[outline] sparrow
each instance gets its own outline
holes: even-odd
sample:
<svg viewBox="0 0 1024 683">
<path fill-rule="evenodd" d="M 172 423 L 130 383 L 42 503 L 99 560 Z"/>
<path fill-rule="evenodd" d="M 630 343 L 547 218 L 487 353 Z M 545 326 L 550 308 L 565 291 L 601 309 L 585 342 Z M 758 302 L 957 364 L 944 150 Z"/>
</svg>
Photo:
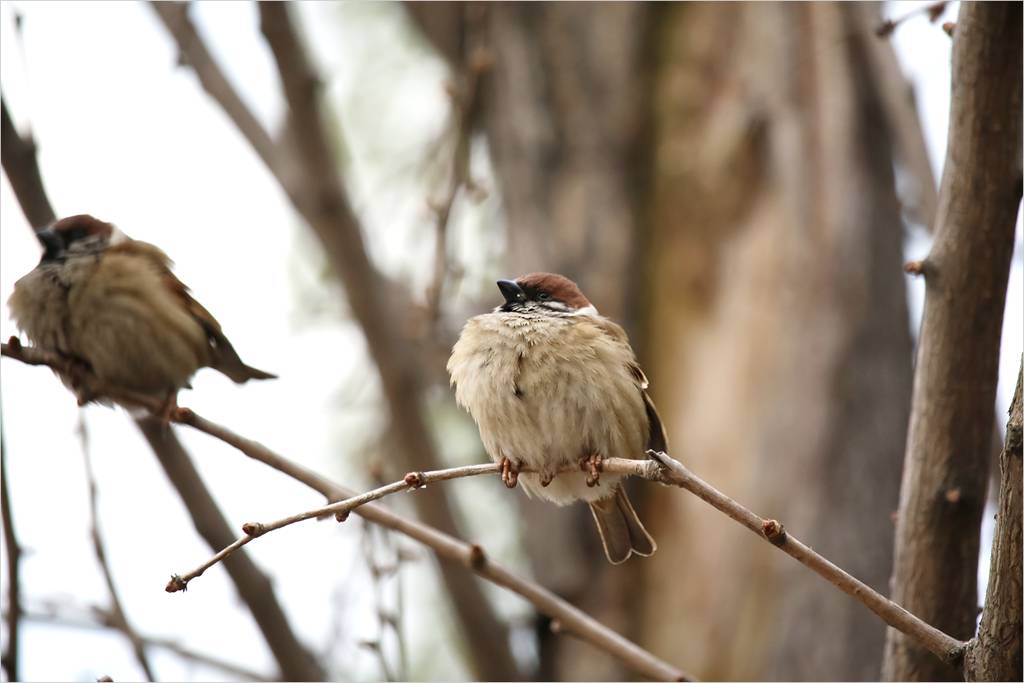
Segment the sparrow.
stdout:
<svg viewBox="0 0 1024 683">
<path fill-rule="evenodd" d="M 7 305 L 18 328 L 37 346 L 58 353 L 111 386 L 161 401 L 165 419 L 175 407 L 178 390 L 188 387 L 190 378 L 202 367 L 212 367 L 239 384 L 251 379 L 272 379 L 276 376 L 249 366 L 242 361 L 215 318 L 191 296 L 187 287 L 171 272 L 172 262 L 165 253 L 151 243 L 130 239 L 112 224 L 84 214 L 64 218 L 36 234 L 44 250 L 39 264 L 16 283 Z M 86 395 L 76 377 L 58 373 L 83 403 L 98 398 Z"/>
<path fill-rule="evenodd" d="M 531 273 L 515 279 L 496 282 L 505 302 L 489 313 L 471 318 L 464 327 L 447 364 L 457 403 L 471 414 L 477 424 L 486 451 L 501 467 L 502 479 L 510 489 L 520 480 L 528 493 L 564 506 L 580 499 L 589 505 L 609 562 L 622 564 L 630 555 L 651 556 L 658 546 L 640 521 L 623 488 L 620 475 L 599 475 L 601 458 L 644 459 L 646 450 L 667 451 L 667 442 L 662 423 L 647 392 L 648 384 L 622 327 L 601 315 L 570 278 L 550 273 Z M 556 474 L 578 463 L 580 471 Z"/>
</svg>

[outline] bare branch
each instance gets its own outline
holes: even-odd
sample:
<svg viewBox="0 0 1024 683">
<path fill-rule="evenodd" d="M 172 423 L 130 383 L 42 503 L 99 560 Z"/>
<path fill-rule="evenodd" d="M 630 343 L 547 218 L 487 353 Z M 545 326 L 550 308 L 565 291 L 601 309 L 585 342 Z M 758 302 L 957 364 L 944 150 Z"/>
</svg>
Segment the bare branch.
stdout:
<svg viewBox="0 0 1024 683">
<path fill-rule="evenodd" d="M 910 207 L 916 219 L 926 227 L 928 231 L 933 231 L 937 204 L 937 184 L 928 153 L 920 117 L 917 111 L 911 86 L 900 67 L 893 46 L 889 41 L 868 40 L 864 43 L 867 56 L 872 65 L 880 101 L 902 165 L 912 180 L 912 187 Z M 867 33 L 870 29 L 870 23 L 876 19 L 879 6 L 866 3 L 856 7 L 853 14 Z"/>
<path fill-rule="evenodd" d="M 449 92 L 452 101 L 451 128 L 453 138 L 447 190 L 443 199 L 433 207 L 436 212 L 434 270 L 428 293 L 427 309 L 432 323 L 440 319 L 443 290 L 451 269 L 449 261 L 448 244 L 449 224 L 454 203 L 462 190 L 471 188 L 472 183 L 470 172 L 470 148 L 471 138 L 482 105 L 481 90 L 481 81 L 493 63 L 493 56 L 484 43 L 484 14 L 486 7 L 482 5 L 473 5 L 466 8 L 466 53 L 456 67 L 455 80 Z"/>
<path fill-rule="evenodd" d="M 171 639 L 139 634 L 140 641 L 148 648 L 157 648 L 165 650 L 187 660 L 220 670 L 243 681 L 265 681 L 274 680 L 266 675 L 205 653 L 195 651 Z M 116 629 L 114 613 L 98 607 L 90 607 L 87 611 L 90 616 L 79 616 L 57 612 L 49 612 L 28 610 L 22 616 L 26 620 L 85 629 Z"/>
<path fill-rule="evenodd" d="M 263 525 L 254 522 L 243 527 L 246 534 L 188 575 L 173 576 L 166 589 L 170 592 L 184 589 L 188 581 L 262 534 L 302 520 L 332 514 L 339 516 L 354 511 L 370 521 L 399 531 L 429 546 L 440 556 L 466 564 L 478 574 L 527 598 L 543 613 L 559 621 L 561 627 L 616 656 L 639 672 L 661 671 L 660 679 L 668 666 L 541 587 L 521 579 L 487 559 L 481 546 L 468 544 L 431 528 L 402 518 L 371 503 L 393 493 L 414 489 L 433 482 L 501 472 L 497 464 L 472 465 L 430 472 L 410 472 L 403 479 L 362 494 L 353 493 L 288 460 L 264 447 L 200 416 L 186 408 L 179 408 L 170 415 L 173 421 L 193 427 L 302 482 L 337 502 Z M 647 452 L 654 460 L 604 459 L 601 471 L 680 486 L 791 556 L 870 609 L 891 626 L 905 634 L 947 664 L 960 665 L 965 643 L 940 631 L 827 560 L 787 532 L 779 521 L 760 517 L 699 478 L 679 462 L 662 453 Z M 32 348 L 20 347 L 19 354 L 31 356 Z M 5 344 L 3 354 L 10 355 Z"/>
<path fill-rule="evenodd" d="M 294 680 L 320 680 L 325 675 L 321 666 L 298 641 L 266 577 L 249 558 L 241 558 L 226 568 L 278 663 L 283 677 Z M 200 531 L 211 547 L 218 547 L 231 537 L 227 524 L 180 443 L 168 429 L 148 429 L 144 420 L 136 422 L 173 483 Z M 43 185 L 32 141 L 18 134 L 5 112 L 2 147 L 3 166 L 13 186 L 25 188 L 17 197 L 23 211 L 35 229 L 42 229 L 53 221 L 54 215 Z M 12 355 L 32 364 L 44 364 L 75 379 L 83 375 L 83 388 L 79 393 L 80 400 L 104 396 L 157 413 L 159 408 L 150 398 L 104 384 L 67 358 L 34 348 L 27 355 L 21 354 L 21 343 L 13 337 L 9 344 L 4 344 L 4 355 Z"/>
<path fill-rule="evenodd" d="M 361 506 L 389 495 L 406 491 L 412 491 L 432 483 L 476 476 L 500 473 L 499 465 L 491 463 L 465 466 L 427 472 L 409 472 L 403 479 L 337 502 L 299 513 L 269 523 L 249 522 L 243 525 L 243 535 L 195 569 L 184 574 L 173 576 L 166 586 L 168 593 L 186 589 L 188 582 L 204 573 L 206 569 L 225 559 L 250 542 L 268 533 L 301 521 L 333 515 L 340 522 L 345 520 L 352 511 Z M 650 479 L 657 479 L 657 474 L 647 461 L 607 459 L 602 462 L 602 471 L 616 474 L 641 476 Z M 178 422 L 188 423 L 190 417 L 186 411 L 174 418 Z M 564 468 L 563 472 L 579 472 L 579 465 Z M 530 468 L 524 468 L 520 472 L 531 472 Z"/>
<path fill-rule="evenodd" d="M 165 20 L 187 62 L 196 70 L 207 93 L 219 104 L 256 149 L 296 209 L 320 240 L 333 270 L 350 294 L 349 305 L 366 338 L 368 349 L 378 369 L 398 445 L 397 454 L 406 469 L 434 469 L 438 460 L 420 403 L 426 381 L 425 364 L 418 362 L 419 354 L 410 353 L 407 340 L 409 297 L 375 267 L 367 255 L 359 224 L 347 196 L 331 138 L 328 113 L 321 100 L 322 86 L 293 24 L 290 7 L 283 3 L 259 3 L 261 27 L 277 66 L 290 114 L 279 152 L 261 152 L 265 144 L 236 93 L 202 44 L 202 40 L 182 9 L 160 2 L 150 4 Z M 439 568 L 467 642 L 472 664 L 478 677 L 493 680 L 517 679 L 522 676 L 508 647 L 494 647 L 494 643 L 508 643 L 508 633 L 479 586 L 456 568 L 443 565 Z M 418 515 L 431 525 L 454 534 L 458 525 L 445 495 L 416 498 Z"/>
<path fill-rule="evenodd" d="M 635 671 L 656 680 L 692 680 L 691 676 L 653 655 L 595 620 L 577 608 L 541 586 L 521 578 L 489 559 L 480 545 L 467 543 L 427 525 L 406 519 L 372 502 L 355 509 L 356 514 L 371 522 L 399 532 L 431 548 L 440 559 L 471 569 L 479 576 L 518 594 L 533 604 L 538 611 L 560 622 L 564 630 L 617 658 Z M 179 410 L 176 415 L 182 422 L 233 446 L 249 457 L 261 462 L 318 491 L 332 501 L 353 498 L 357 494 L 271 451 L 258 442 L 243 437 L 188 410 Z"/>
<path fill-rule="evenodd" d="M 156 680 L 146 652 L 145 644 L 128 620 L 115 584 L 107 556 L 104 541 L 99 530 L 97 508 L 97 486 L 93 470 L 85 423 L 80 414 L 79 429 L 88 490 L 90 525 L 90 534 L 95 555 L 105 582 L 110 600 L 111 625 L 125 636 L 129 641 L 135 658 L 149 681 Z"/>
<path fill-rule="evenodd" d="M 948 3 L 946 0 L 941 0 L 924 6 L 913 9 L 902 16 L 894 20 L 886 20 L 882 22 L 876 27 L 875 32 L 879 37 L 887 37 L 891 35 L 899 25 L 912 18 L 920 14 L 927 13 L 930 22 L 935 23 L 941 16 L 945 10 Z"/>
<path fill-rule="evenodd" d="M 289 680 L 324 680 L 326 674 L 321 664 L 298 638 L 276 594 L 270 579 L 249 556 L 242 554 L 225 563 L 225 567 L 242 600 L 249 609 L 280 669 L 280 677 Z M 230 542 L 233 535 L 226 519 L 173 430 L 156 418 L 136 419 L 136 424 L 151 447 L 169 480 L 181 498 L 197 531 L 210 548 L 219 548 Z"/>
<path fill-rule="evenodd" d="M 55 220 L 55 214 L 44 189 L 37 161 L 35 141 L 29 136 L 21 136 L 15 127 L 5 100 L 0 97 L 0 116 L 2 123 L 0 134 L 0 157 L 2 157 L 2 166 L 7 175 L 19 203 L 30 225 L 38 231 Z"/>
<path fill-rule="evenodd" d="M 897 522 L 892 598 L 956 638 L 970 638 L 976 630 L 979 537 L 991 456 L 999 352 L 1016 219 L 1021 199 L 1022 167 L 1022 20 L 1020 3 L 962 3 L 953 48 L 949 142 L 939 195 L 934 245 L 921 266 L 926 289 Z M 882 674 L 888 680 L 946 680 L 962 673 L 933 660 L 916 642 L 889 630 Z"/>
<path fill-rule="evenodd" d="M 16 535 L 11 507 L 7 470 L 7 455 L 3 429 L 0 425 L 0 508 L 2 515 L 4 545 L 7 551 L 6 576 L 7 600 L 8 608 L 5 616 L 8 636 L 7 643 L 2 655 L 2 665 L 9 681 L 20 681 L 19 660 L 20 623 L 23 611 L 21 602 L 20 561 L 22 550 Z"/>
<path fill-rule="evenodd" d="M 230 83 L 226 76 L 218 67 L 211 54 L 192 24 L 188 16 L 190 2 L 154 2 L 150 5 L 178 45 L 180 63 L 191 67 L 200 80 L 202 86 L 222 107 L 268 168 L 273 169 L 278 165 L 278 151 L 271 136 L 247 106 Z"/>
<path fill-rule="evenodd" d="M 835 565 L 787 532 L 777 520 L 762 518 L 706 483 L 677 461 L 659 453 L 649 452 L 664 468 L 659 473 L 661 480 L 682 487 L 791 556 L 864 605 L 891 626 L 906 634 L 943 661 L 949 663 L 956 662 L 962 654 L 965 643 L 955 639 L 935 628 Z"/>
<path fill-rule="evenodd" d="M 1024 628 L 1024 596 L 1021 579 L 1024 562 L 1022 547 L 1022 437 L 1022 376 L 1020 372 L 1006 430 L 1006 439 L 1000 458 L 1000 478 L 998 508 L 987 591 L 978 634 L 968 645 L 965 657 L 965 679 L 969 681 L 1015 681 L 1024 679 L 1022 636 Z"/>
<path fill-rule="evenodd" d="M 625 476 L 633 476 L 684 488 L 793 557 L 866 606 L 890 625 L 908 634 L 937 656 L 947 661 L 957 661 L 965 643 L 952 638 L 932 627 L 832 563 L 785 531 L 779 521 L 761 518 L 705 482 L 680 463 L 664 454 L 651 452 L 652 461 L 611 458 L 603 460 L 601 467 L 602 472 Z M 341 520 L 358 507 L 391 494 L 417 489 L 430 483 L 483 475 L 501 474 L 498 464 L 479 464 L 428 472 L 410 472 L 403 479 L 347 499 L 265 524 L 249 523 L 243 526 L 246 535 L 194 571 L 174 578 L 168 585 L 167 591 L 183 589 L 189 580 L 255 538 L 297 522 L 333 514 Z M 559 474 L 580 471 L 576 464 L 563 469 Z M 194 417 L 184 413 L 179 420 L 187 423 Z"/>
</svg>

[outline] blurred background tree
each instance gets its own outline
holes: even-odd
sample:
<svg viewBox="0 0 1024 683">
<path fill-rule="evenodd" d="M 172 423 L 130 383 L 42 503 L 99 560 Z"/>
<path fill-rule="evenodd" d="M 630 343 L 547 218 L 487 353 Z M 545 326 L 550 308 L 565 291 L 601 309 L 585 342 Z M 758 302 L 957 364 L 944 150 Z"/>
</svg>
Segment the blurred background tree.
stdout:
<svg viewBox="0 0 1024 683">
<path fill-rule="evenodd" d="M 896 67 L 889 47 L 873 34 L 881 19 L 876 5 L 553 5 L 449 6 L 407 5 L 444 54 L 457 65 L 473 40 L 488 40 L 496 66 L 488 77 L 481 124 L 491 148 L 508 222 L 510 272 L 549 269 L 574 276 L 606 315 L 624 321 L 639 346 L 675 454 L 739 499 L 800 529 L 829 557 L 884 593 L 892 561 L 893 523 L 909 406 L 912 352 L 902 265 L 902 221 L 893 168 L 899 154 L 880 69 Z M 690 498 L 646 487 L 642 506 L 662 549 L 652 560 L 605 568 L 590 540 L 585 510 L 553 520 L 542 505 L 526 502 L 528 527 L 545 519 L 549 533 L 528 546 L 538 576 L 673 661 L 684 662 L 709 679 L 878 678 L 885 629 L 868 612 L 764 548 L 752 546 L 742 531 Z M 628 674 L 606 659 L 582 654 L 582 645 L 544 636 L 546 675 L 559 679 L 617 678 Z M 932 177 L 914 180 L 934 195 Z M 552 548 L 581 548 L 587 551 L 554 555 Z M 833 635 L 814 638 L 826 622 Z"/>
<path fill-rule="evenodd" d="M 403 5 L 292 7 L 324 77 L 331 149 L 382 291 L 355 288 L 330 248 L 299 231 L 288 267 L 299 327 L 343 319 L 350 332 L 367 331 L 369 351 L 350 335 L 338 341 L 350 358 L 326 422 L 335 450 L 348 454 L 343 476 L 393 478 L 409 468 L 484 460 L 469 419 L 455 411 L 443 371 L 446 352 L 466 317 L 494 306 L 493 278 L 549 269 L 574 277 L 602 313 L 626 325 L 669 433 L 671 453 L 713 484 L 760 514 L 777 517 L 826 556 L 882 593 L 887 593 L 912 384 L 913 335 L 903 263 L 908 232 L 933 224 L 936 186 L 913 99 L 874 4 L 407 3 Z M 873 614 L 691 497 L 659 487 L 632 484 L 640 512 L 660 545 L 655 557 L 612 568 L 604 560 L 585 507 L 559 508 L 495 491 L 495 483 L 466 481 L 417 493 L 415 510 L 404 500 L 393 505 L 474 540 L 636 642 L 704 679 L 875 680 L 880 674 L 886 628 Z M 383 668 L 328 664 L 348 676 L 385 676 L 619 680 L 636 675 L 591 646 L 553 633 L 548 621 L 458 568 L 441 567 L 450 605 L 433 593 L 434 564 L 409 560 L 400 542 L 392 552 L 406 577 L 406 645 L 371 640 Z M 264 96 L 251 105 L 275 141 L 292 142 L 307 131 Z M 400 354 L 381 351 L 360 310 L 370 300 L 387 310 Z M 350 610 L 333 631 L 350 640 L 372 618 Z M 403 416 L 420 411 L 431 433 L 403 441 Z M 240 86 L 252 89 L 250 72 L 273 84 L 273 69 L 235 64 Z M 367 559 L 375 593 L 382 573 L 378 560 Z M 398 122 L 410 103 L 423 104 L 416 120 Z M 372 584 L 347 573 L 348 588 Z M 383 632 L 388 611 L 375 606 Z"/>
</svg>

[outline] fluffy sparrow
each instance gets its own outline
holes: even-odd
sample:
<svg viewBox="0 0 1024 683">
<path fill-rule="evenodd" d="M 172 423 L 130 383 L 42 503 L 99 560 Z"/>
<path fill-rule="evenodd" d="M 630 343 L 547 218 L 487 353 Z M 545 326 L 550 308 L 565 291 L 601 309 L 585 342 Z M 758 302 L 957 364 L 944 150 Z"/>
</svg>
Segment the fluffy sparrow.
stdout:
<svg viewBox="0 0 1024 683">
<path fill-rule="evenodd" d="M 213 367 L 239 384 L 250 379 L 268 379 L 276 376 L 244 364 L 212 315 L 189 294 L 188 288 L 171 273 L 171 261 L 157 246 L 128 238 L 111 224 L 87 215 L 76 215 L 62 219 L 37 235 L 45 251 L 39 264 L 17 282 L 7 304 L 16 323 L 35 345 L 57 352 L 86 367 L 101 380 L 117 388 L 159 399 L 168 415 L 175 405 L 177 393 L 200 367 Z M 94 398 L 82 394 L 74 377 L 61 377 L 79 395 L 80 402 Z"/>
<path fill-rule="evenodd" d="M 489 313 L 468 320 L 447 364 L 458 403 L 470 412 L 477 424 L 485 447 L 492 459 L 502 465 L 503 481 L 511 488 L 521 479 L 527 492 L 563 506 L 579 499 L 589 504 L 609 562 L 622 563 L 633 553 L 647 557 L 657 550 L 655 542 L 643 526 L 620 484 L 621 476 L 598 475 L 601 457 L 642 459 L 647 449 L 667 450 L 663 427 L 646 389 L 649 383 L 638 365 L 623 328 L 599 314 L 573 281 L 558 274 L 532 273 L 514 281 L 500 280 L 497 284 L 506 301 Z M 554 476 L 561 470 L 578 462 L 581 470 Z M 518 475 L 519 467 L 533 470 Z"/>
</svg>

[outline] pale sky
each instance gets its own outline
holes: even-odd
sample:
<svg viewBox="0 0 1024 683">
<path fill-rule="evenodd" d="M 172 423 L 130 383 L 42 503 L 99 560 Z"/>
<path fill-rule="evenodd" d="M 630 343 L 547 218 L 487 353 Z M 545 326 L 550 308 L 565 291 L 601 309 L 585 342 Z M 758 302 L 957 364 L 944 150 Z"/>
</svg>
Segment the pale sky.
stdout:
<svg viewBox="0 0 1024 683">
<path fill-rule="evenodd" d="M 47 188 L 59 215 L 87 212 L 115 222 L 130 236 L 159 244 L 176 262 L 176 273 L 218 318 L 246 363 L 280 374 L 280 380 L 237 386 L 214 371 L 199 372 L 181 403 L 352 487 L 368 487 L 364 460 L 381 445 L 360 435 L 380 431 L 376 385 L 358 329 L 339 320 L 338 290 L 326 284 L 316 247 L 259 160 L 187 69 L 177 68 L 174 47 L 150 9 L 139 3 L 4 2 L 0 14 L 0 82 L 17 122 L 32 124 Z M 421 177 L 432 146 L 446 123 L 445 68 L 413 35 L 399 5 L 384 4 L 302 4 L 304 26 L 330 79 L 328 91 L 344 122 L 350 187 L 369 234 L 371 254 L 394 276 L 419 287 L 429 278 L 429 186 Z M 221 568 L 211 569 L 180 596 L 162 590 L 170 573 L 187 571 L 209 556 L 147 447 L 121 412 L 92 406 L 84 411 L 100 493 L 100 523 L 123 600 L 137 629 L 271 673 L 273 661 Z M 21 571 L 28 606 L 40 607 L 43 598 L 70 598 L 76 605 L 108 604 L 89 541 L 86 494 L 75 401 L 46 370 L 2 361 L 4 433 L 17 529 L 27 552 Z M 362 522 L 299 524 L 250 544 L 247 550 L 270 575 L 300 637 L 315 649 L 332 649 L 336 679 L 376 680 L 381 676 L 373 655 L 357 643 L 376 636 L 378 628 L 361 551 Z M 269 521 L 322 503 L 318 495 L 193 430 L 179 429 L 180 436 L 235 529 L 247 521 Z M 204 3 L 193 14 L 219 59 L 263 122 L 275 130 L 283 113 L 276 74 L 249 3 Z M 121 635 L 25 623 L 21 662 L 26 680 L 135 680 L 141 675 Z M 455 648 L 429 553 L 405 541 L 422 558 L 403 571 L 405 633 L 415 674 L 437 680 L 467 677 Z M 936 174 L 940 173 L 948 121 L 950 40 L 936 27 L 919 18 L 901 26 L 892 39 L 915 86 Z M 0 300 L 6 301 L 15 280 L 36 265 L 40 252 L 5 179 L 0 190 Z M 500 240 L 481 243 L 474 225 L 500 223 L 496 198 L 459 216 L 456 252 L 488 255 L 469 262 L 468 289 L 489 280 L 501 250 Z M 1005 416 L 1021 354 L 1021 260 L 1019 230 L 1004 332 L 998 408 Z M 515 519 L 510 496 L 475 508 L 473 527 L 488 530 L 489 553 L 525 572 L 514 524 L 495 536 L 497 519 Z M 215 669 L 183 667 L 180 658 L 151 652 L 160 679 L 221 680 Z M 453 462 L 475 457 L 477 443 L 471 427 L 446 450 Z M 522 601 L 494 588 L 500 611 L 514 620 L 530 614 Z M 489 495 L 486 482 L 459 482 L 460 499 Z M 927 253 L 927 237 L 916 232 L 907 239 L 908 259 Z M 912 309 L 919 315 L 922 284 L 910 278 Z M 0 334 L 4 340 L 16 332 L 4 306 Z M 23 14 L 23 40 L 14 35 L 14 9 Z M 522 656 L 531 656 L 529 636 L 521 636 Z M 888 10 L 899 17 L 909 5 Z"/>
</svg>

